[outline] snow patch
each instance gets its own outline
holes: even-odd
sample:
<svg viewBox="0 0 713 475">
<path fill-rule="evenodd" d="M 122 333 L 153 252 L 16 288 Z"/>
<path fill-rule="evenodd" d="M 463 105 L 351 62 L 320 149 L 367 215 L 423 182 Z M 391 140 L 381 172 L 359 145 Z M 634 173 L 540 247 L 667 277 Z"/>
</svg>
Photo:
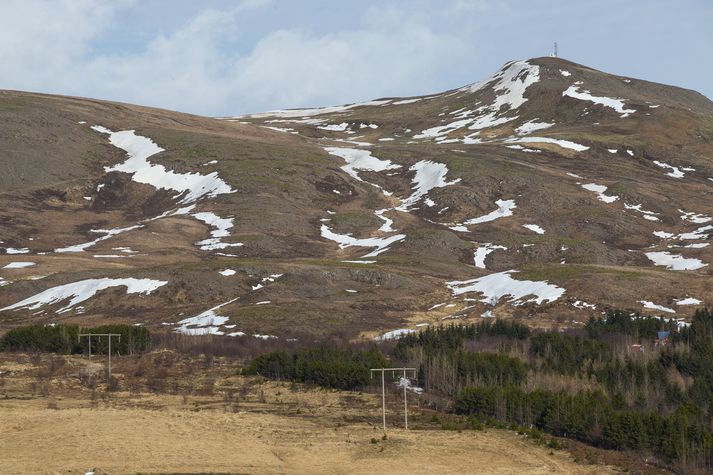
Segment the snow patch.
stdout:
<svg viewBox="0 0 713 475">
<path fill-rule="evenodd" d="M 61 313 L 71 310 L 75 306 L 93 297 L 97 292 L 111 287 L 126 286 L 126 294 L 149 294 L 169 282 L 149 279 L 124 278 L 122 279 L 102 278 L 100 279 L 89 279 L 53 287 L 33 296 L 27 298 L 15 304 L 0 309 L 2 311 L 24 308 L 31 310 L 37 309 L 43 305 L 48 305 L 58 303 L 71 298 L 67 305 L 56 312 Z"/>
<path fill-rule="evenodd" d="M 327 239 L 338 243 L 341 249 L 354 246 L 359 247 L 371 247 L 377 249 L 363 256 L 365 258 L 370 257 L 374 257 L 389 249 L 389 246 L 396 242 L 403 240 L 406 236 L 403 234 L 398 234 L 384 238 L 367 238 L 363 239 L 355 238 L 347 234 L 345 235 L 332 232 L 326 224 L 321 224 L 321 236 Z"/>
<path fill-rule="evenodd" d="M 394 209 L 401 211 L 408 211 L 410 207 L 414 205 L 432 189 L 453 185 L 462 180 L 458 178 L 449 182 L 445 178 L 448 172 L 446 164 L 429 161 L 420 161 L 409 168 L 409 171 L 416 171 L 415 175 L 412 181 L 412 194 L 401 202 L 401 204 Z"/>
<path fill-rule="evenodd" d="M 243 118 L 255 118 L 255 119 L 276 117 L 285 118 L 303 118 L 326 114 L 331 114 L 347 112 L 357 107 L 380 106 L 388 104 L 392 100 L 375 100 L 364 102 L 345 105 L 322 107 L 323 108 L 301 109 L 275 110 L 262 113 L 252 114 L 245 116 L 232 118 L 232 119 Z"/>
<path fill-rule="evenodd" d="M 184 319 L 178 322 L 179 327 L 174 332 L 190 335 L 206 335 L 208 334 L 221 335 L 225 333 L 218 328 L 228 321 L 230 317 L 220 316 L 215 312 L 225 306 L 238 300 L 238 297 L 227 302 L 218 305 L 195 316 Z M 237 331 L 236 334 L 230 336 L 237 336 Z"/>
<path fill-rule="evenodd" d="M 11 255 L 22 254 L 26 254 L 30 252 L 31 251 L 27 248 L 5 248 L 5 250 L 6 254 Z"/>
<path fill-rule="evenodd" d="M 686 175 L 682 170 L 677 167 L 655 160 L 652 162 L 659 167 L 662 168 L 672 170 L 669 172 L 665 175 L 678 179 L 682 178 Z"/>
<path fill-rule="evenodd" d="M 589 101 L 598 104 L 614 109 L 618 113 L 624 118 L 637 111 L 633 109 L 626 109 L 623 100 L 606 97 L 593 96 L 590 92 L 585 90 L 579 91 L 577 85 L 572 85 L 562 93 L 562 95 L 585 101 Z"/>
<path fill-rule="evenodd" d="M 349 126 L 350 125 L 346 122 L 342 122 L 344 123 L 336 124 L 331 124 L 324 126 L 318 126 L 317 128 L 328 131 L 334 131 L 343 132 L 347 130 Z"/>
<path fill-rule="evenodd" d="M 643 300 L 639 301 L 646 309 L 657 310 L 662 311 L 668 313 L 677 313 L 673 309 L 659 305 L 655 304 L 654 302 Z"/>
<path fill-rule="evenodd" d="M 649 252 L 644 254 L 657 266 L 664 266 L 668 269 L 675 270 L 695 270 L 708 266 L 700 260 L 695 258 L 686 258 L 680 255 L 673 254 L 663 251 L 661 252 Z"/>
<path fill-rule="evenodd" d="M 554 123 L 541 122 L 537 122 L 533 121 L 529 121 L 523 124 L 514 130 L 519 134 L 525 135 L 535 131 L 544 129 L 549 128 L 555 125 Z"/>
<path fill-rule="evenodd" d="M 128 156 L 127 160 L 114 166 L 105 168 L 106 172 L 118 171 L 132 174 L 132 180 L 141 183 L 150 185 L 158 189 L 165 189 L 177 192 L 181 198 L 180 202 L 185 204 L 194 202 L 206 196 L 213 197 L 235 191 L 214 172 L 207 175 L 202 175 L 198 173 L 178 173 L 168 170 L 162 165 L 151 164 L 147 159 L 165 150 L 155 144 L 151 139 L 135 134 L 134 130 L 129 130 L 114 132 L 101 126 L 96 125 L 91 128 L 98 132 L 109 135 L 110 144 L 127 152 Z"/>
<path fill-rule="evenodd" d="M 474 254 L 474 262 L 475 266 L 484 269 L 486 269 L 485 261 L 488 255 L 494 251 L 499 249 L 502 250 L 507 250 L 507 247 L 500 245 L 495 245 L 491 243 L 485 243 L 477 248 Z"/>
<path fill-rule="evenodd" d="M 642 205 L 640 204 L 635 205 L 624 203 L 625 209 L 629 209 L 641 213 L 646 220 L 653 221 L 661 221 L 657 216 L 656 217 L 657 213 L 650 211 L 642 209 Z"/>
<path fill-rule="evenodd" d="M 411 333 L 415 333 L 416 331 L 412 329 L 398 329 L 391 331 L 387 332 L 380 336 L 373 338 L 377 341 L 385 341 L 390 340 L 399 339 L 404 336 Z"/>
<path fill-rule="evenodd" d="M 528 229 L 540 235 L 545 234 L 545 230 L 538 225 L 534 224 L 524 224 L 523 227 Z"/>
<path fill-rule="evenodd" d="M 509 301 L 513 303 L 524 303 L 533 302 L 539 304 L 556 301 L 565 293 L 565 289 L 544 281 L 515 280 L 509 275 L 518 271 L 510 270 L 464 281 L 450 281 L 447 285 L 455 297 L 468 292 L 476 292 L 483 295 L 482 302 L 494 305 L 502 298 L 509 296 Z M 535 296 L 527 300 L 522 300 L 528 296 Z"/>
<path fill-rule="evenodd" d="M 503 200 L 499 199 L 494 203 L 499 207 L 495 210 L 485 215 L 467 220 L 461 225 L 454 226 L 461 228 L 465 225 L 466 226 L 474 224 L 480 224 L 493 221 L 500 218 L 511 216 L 514 214 L 512 210 L 516 208 L 515 200 Z M 455 230 L 454 227 L 450 228 Z"/>
<path fill-rule="evenodd" d="M 709 222 L 713 220 L 713 218 L 702 214 L 698 214 L 693 212 L 687 212 L 683 210 L 679 209 L 678 210 L 681 214 L 681 219 L 687 221 L 697 224 L 704 224 Z"/>
<path fill-rule="evenodd" d="M 615 195 L 608 195 L 604 194 L 608 188 L 606 186 L 593 183 L 585 184 L 581 185 L 581 187 L 589 191 L 592 191 L 598 194 L 598 199 L 606 203 L 611 203 L 619 199 L 619 197 Z"/>
<path fill-rule="evenodd" d="M 372 156 L 370 151 L 351 148 L 335 147 L 326 147 L 325 149 L 329 154 L 337 156 L 345 160 L 346 164 L 340 168 L 359 181 L 363 181 L 359 176 L 357 170 L 373 171 L 378 172 L 400 168 L 400 165 L 394 164 L 389 160 L 382 160 Z"/>
<path fill-rule="evenodd" d="M 233 228 L 233 218 L 222 218 L 211 212 L 199 212 L 192 215 L 195 218 L 212 227 L 211 238 L 197 242 L 201 250 L 209 250 L 224 249 L 230 247 L 238 247 L 243 246 L 243 243 L 226 243 L 222 242 L 222 238 L 230 236 L 228 229 Z"/>
<path fill-rule="evenodd" d="M 9 263 L 2 268 L 4 269 L 17 269 L 31 267 L 37 265 L 33 262 L 11 262 Z"/>
<path fill-rule="evenodd" d="M 560 139 L 556 139 L 548 137 L 532 137 L 529 136 L 515 139 L 509 139 L 505 142 L 512 143 L 518 142 L 523 143 L 549 143 L 557 145 L 563 148 L 570 149 L 579 152 L 588 150 L 590 147 L 579 144 L 571 141 Z"/>
<path fill-rule="evenodd" d="M 131 226 L 130 227 L 109 229 L 95 229 L 89 231 L 92 233 L 100 233 L 105 235 L 86 243 L 54 249 L 54 252 L 59 253 L 67 253 L 82 252 L 100 242 L 108 239 L 119 234 L 120 234 L 137 229 L 144 228 L 142 224 Z"/>
</svg>

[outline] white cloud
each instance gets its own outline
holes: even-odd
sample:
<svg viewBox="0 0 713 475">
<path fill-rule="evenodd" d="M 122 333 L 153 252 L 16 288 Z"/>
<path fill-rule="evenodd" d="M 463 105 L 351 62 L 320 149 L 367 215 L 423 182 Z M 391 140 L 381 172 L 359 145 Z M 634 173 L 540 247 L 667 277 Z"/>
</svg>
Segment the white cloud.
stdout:
<svg viewBox="0 0 713 475">
<path fill-rule="evenodd" d="M 273 108 L 331 104 L 371 98 L 375 95 L 398 95 L 410 91 L 427 92 L 455 56 L 465 55 L 467 48 L 463 41 L 449 34 L 437 33 L 418 19 L 394 7 L 370 8 L 364 13 L 361 25 L 349 31 L 317 32 L 294 29 L 282 29 L 266 33 L 253 45 L 241 45 L 242 54 L 227 47 L 240 41 L 242 15 L 266 6 L 268 0 L 247 0 L 229 10 L 206 10 L 169 34 L 158 34 L 137 51 L 120 54 L 104 54 L 91 47 L 130 2 L 97 2 L 90 0 L 72 0 L 50 3 L 36 1 L 13 1 L 0 21 L 0 61 L 3 65 L 0 87 L 65 93 L 117 100 L 207 114 L 236 114 Z"/>
<path fill-rule="evenodd" d="M 10 0 L 3 2 L 0 20 L 0 86 L 24 89 L 41 89 L 46 90 L 48 85 L 55 90 L 61 89 L 65 81 L 74 74 L 66 74 L 79 64 L 84 56 L 90 52 L 90 42 L 100 34 L 109 24 L 114 14 L 118 9 L 127 6 L 129 2 L 117 2 L 86 0 L 60 0 L 53 2 L 37 0 Z"/>
<path fill-rule="evenodd" d="M 266 103 L 296 106 L 321 105 L 332 103 L 371 99 L 377 90 L 380 95 L 400 95 L 415 88 L 425 93 L 456 55 L 465 54 L 466 46 L 456 38 L 435 33 L 422 24 L 395 25 L 392 29 L 365 29 L 318 36 L 312 36 L 300 31 L 278 31 L 261 40 L 251 54 L 237 64 L 236 90 L 249 90 Z M 248 108 L 254 109 L 260 104 L 246 104 Z"/>
</svg>

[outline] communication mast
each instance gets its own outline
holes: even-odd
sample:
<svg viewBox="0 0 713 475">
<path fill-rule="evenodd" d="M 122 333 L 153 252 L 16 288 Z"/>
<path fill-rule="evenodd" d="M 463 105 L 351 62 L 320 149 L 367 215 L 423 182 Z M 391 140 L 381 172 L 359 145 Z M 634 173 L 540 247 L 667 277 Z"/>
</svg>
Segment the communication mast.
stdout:
<svg viewBox="0 0 713 475">
<path fill-rule="evenodd" d="M 550 55 L 550 57 L 558 58 L 557 42 L 554 42 L 554 47 L 553 51 Z"/>
</svg>

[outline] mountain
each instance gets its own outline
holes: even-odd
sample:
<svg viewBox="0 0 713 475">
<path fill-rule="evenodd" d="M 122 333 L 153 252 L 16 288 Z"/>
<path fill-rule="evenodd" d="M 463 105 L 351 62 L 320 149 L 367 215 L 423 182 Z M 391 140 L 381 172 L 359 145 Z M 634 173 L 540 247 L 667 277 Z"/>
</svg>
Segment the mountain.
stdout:
<svg viewBox="0 0 713 475">
<path fill-rule="evenodd" d="M 5 328 L 29 322 L 134 323 L 186 333 L 288 338 L 391 336 L 453 319 L 516 318 L 538 327 L 575 326 L 611 307 L 685 320 L 700 306 L 713 300 L 712 262 L 713 202 L 706 201 L 713 190 L 713 103 L 697 92 L 601 72 L 556 57 L 509 62 L 487 80 L 440 94 L 408 98 L 386 98 L 347 106 L 279 111 L 240 117 L 210 118 L 104 101 L 7 91 L 0 92 L 0 147 L 4 172 L 0 177 L 0 325 Z"/>
</svg>

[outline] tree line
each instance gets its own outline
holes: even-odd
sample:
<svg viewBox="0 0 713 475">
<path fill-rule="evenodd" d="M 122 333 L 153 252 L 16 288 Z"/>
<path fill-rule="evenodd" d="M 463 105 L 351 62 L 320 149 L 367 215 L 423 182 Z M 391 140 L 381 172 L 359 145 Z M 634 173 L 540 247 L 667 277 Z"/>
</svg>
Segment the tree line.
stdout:
<svg viewBox="0 0 713 475">
<path fill-rule="evenodd" d="M 89 349 L 89 339 L 85 337 L 80 339 L 79 334 L 119 334 L 120 338 L 112 338 L 111 348 L 112 354 L 134 354 L 146 351 L 151 346 L 151 334 L 146 327 L 121 324 L 106 325 L 94 327 L 81 327 L 77 325 L 39 325 L 35 324 L 13 328 L 0 338 L 0 351 L 45 352 L 64 354 L 74 354 L 87 353 Z M 91 350 L 93 354 L 107 354 L 109 350 L 109 342 L 107 337 L 91 337 Z"/>
</svg>

